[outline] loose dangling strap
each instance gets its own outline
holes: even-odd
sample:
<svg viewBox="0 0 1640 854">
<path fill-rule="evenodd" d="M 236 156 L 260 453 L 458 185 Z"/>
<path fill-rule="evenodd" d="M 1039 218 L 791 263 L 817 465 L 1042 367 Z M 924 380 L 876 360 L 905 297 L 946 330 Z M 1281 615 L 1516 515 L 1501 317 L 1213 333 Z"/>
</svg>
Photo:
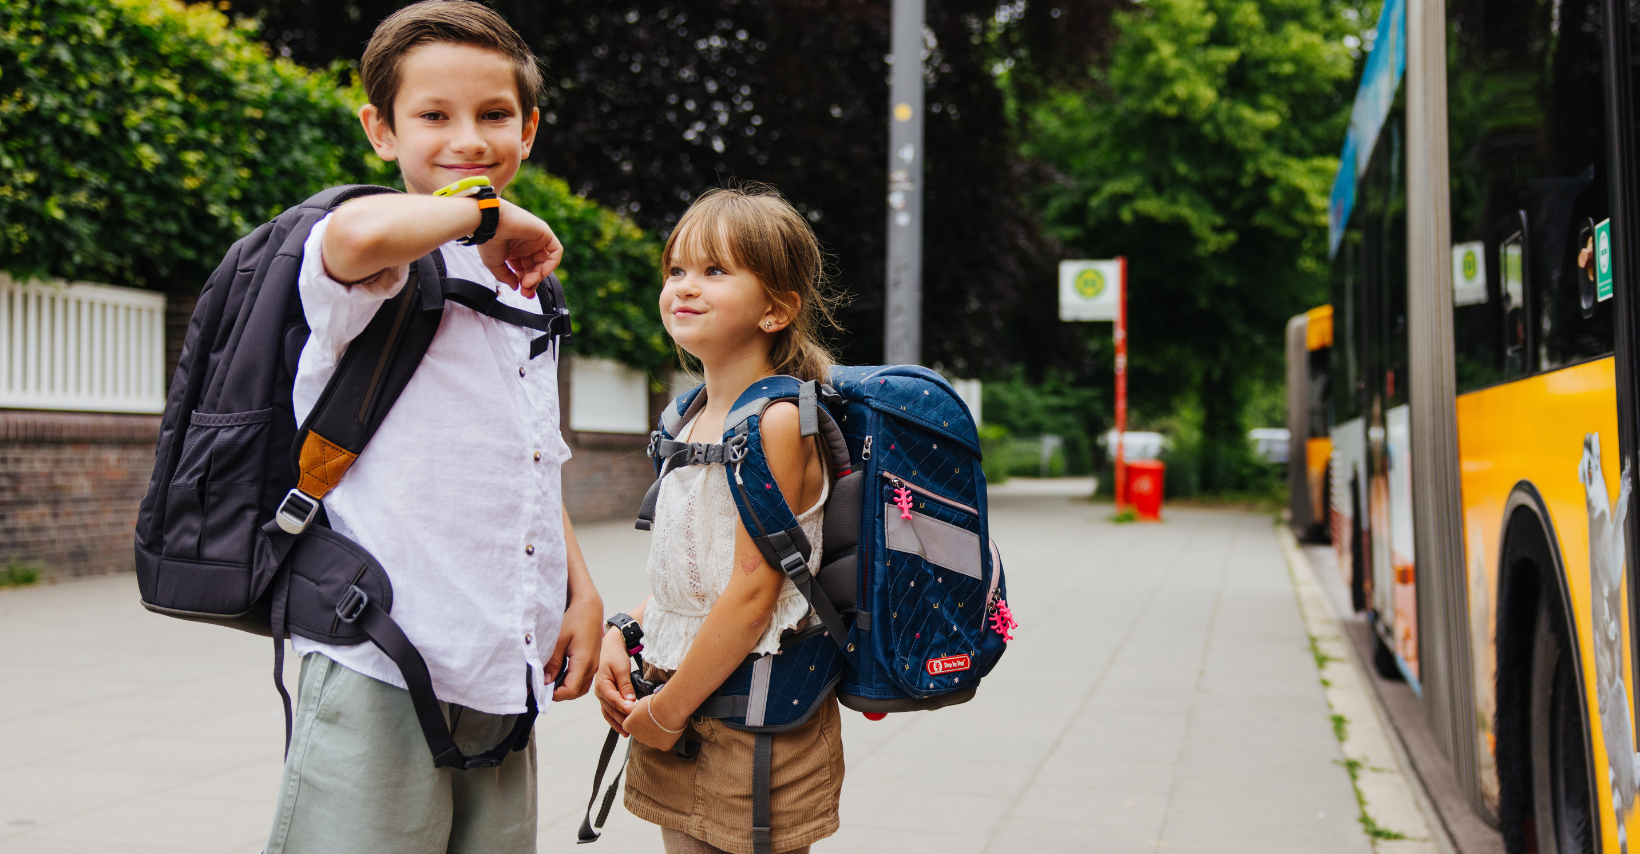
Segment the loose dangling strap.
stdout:
<svg viewBox="0 0 1640 854">
<path fill-rule="evenodd" d="M 590 797 L 583 822 L 578 831 L 578 845 L 596 841 L 600 838 L 602 829 L 612 808 L 614 797 L 619 788 L 624 770 L 630 757 L 631 747 L 629 742 L 627 752 L 603 799 L 595 821 L 592 815 L 592 807 L 598 800 L 598 793 L 605 773 L 620 738 L 618 733 L 612 728 L 609 732 L 601 752 Z"/>
</svg>

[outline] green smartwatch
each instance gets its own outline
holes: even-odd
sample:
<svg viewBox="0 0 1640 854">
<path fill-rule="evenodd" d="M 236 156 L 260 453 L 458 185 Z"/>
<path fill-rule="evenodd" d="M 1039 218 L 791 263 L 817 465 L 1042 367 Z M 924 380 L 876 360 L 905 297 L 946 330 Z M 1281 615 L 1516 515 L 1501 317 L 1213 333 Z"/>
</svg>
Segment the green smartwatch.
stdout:
<svg viewBox="0 0 1640 854">
<path fill-rule="evenodd" d="M 495 236 L 499 221 L 499 209 L 500 201 L 488 178 L 483 176 L 475 176 L 458 181 L 437 191 L 432 195 L 450 197 L 471 197 L 477 199 L 482 220 L 472 234 L 457 240 L 461 245 L 483 245 Z"/>
</svg>

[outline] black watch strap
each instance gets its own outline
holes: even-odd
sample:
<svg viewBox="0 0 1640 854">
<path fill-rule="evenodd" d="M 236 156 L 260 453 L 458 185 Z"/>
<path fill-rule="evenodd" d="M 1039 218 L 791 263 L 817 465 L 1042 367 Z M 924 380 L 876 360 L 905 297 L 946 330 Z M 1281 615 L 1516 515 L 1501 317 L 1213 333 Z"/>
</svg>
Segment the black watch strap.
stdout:
<svg viewBox="0 0 1640 854">
<path fill-rule="evenodd" d="M 622 633 L 623 641 L 629 655 L 635 655 L 643 651 L 642 643 L 643 631 L 641 626 L 634 618 L 623 612 L 610 617 L 604 622 L 609 626 L 619 629 Z"/>
<path fill-rule="evenodd" d="M 483 245 L 495 236 L 499 222 L 499 210 L 500 200 L 491 186 L 480 186 L 472 197 L 478 200 L 481 216 L 481 223 L 470 236 L 459 238 L 457 242 L 463 245 Z"/>
</svg>

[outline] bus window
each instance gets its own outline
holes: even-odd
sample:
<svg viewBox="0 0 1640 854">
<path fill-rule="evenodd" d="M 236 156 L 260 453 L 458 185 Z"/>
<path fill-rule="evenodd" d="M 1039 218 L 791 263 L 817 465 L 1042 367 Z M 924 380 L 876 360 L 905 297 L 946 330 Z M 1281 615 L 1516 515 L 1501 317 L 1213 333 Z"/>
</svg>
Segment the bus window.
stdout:
<svg viewBox="0 0 1640 854">
<path fill-rule="evenodd" d="M 1486 294 L 1468 293 L 1453 307 L 1458 389 L 1462 393 L 1537 371 L 1553 370 L 1612 353 L 1612 301 L 1586 303 L 1578 259 L 1585 228 L 1607 219 L 1604 86 L 1601 70 L 1604 53 L 1602 4 L 1546 4 L 1531 0 L 1450 0 L 1448 7 L 1452 34 L 1448 56 L 1448 87 L 1452 232 L 1455 253 L 1478 242 L 1484 245 Z"/>
<path fill-rule="evenodd" d="M 1361 359 L 1363 335 L 1362 324 L 1362 234 L 1359 226 L 1351 225 L 1343 234 L 1333 262 L 1331 278 L 1331 303 L 1333 307 L 1333 346 L 1326 351 L 1330 356 L 1330 387 L 1333 424 L 1343 424 L 1361 415 L 1365 381 Z"/>
</svg>

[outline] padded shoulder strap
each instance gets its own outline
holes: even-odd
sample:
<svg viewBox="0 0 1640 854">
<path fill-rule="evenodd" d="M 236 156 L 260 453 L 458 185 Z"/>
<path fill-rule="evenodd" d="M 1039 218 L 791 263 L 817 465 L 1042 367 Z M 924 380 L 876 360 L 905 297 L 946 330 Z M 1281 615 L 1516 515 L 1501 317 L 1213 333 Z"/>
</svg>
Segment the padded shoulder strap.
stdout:
<svg viewBox="0 0 1640 854">
<path fill-rule="evenodd" d="M 369 441 L 419 365 L 442 319 L 442 301 L 433 300 L 439 307 L 428 311 L 426 291 L 440 289 L 440 277 L 433 259 L 437 252 L 412 264 L 409 280 L 398 295 L 382 304 L 365 330 L 350 342 L 336 370 L 298 434 L 292 450 L 298 477 L 298 490 L 315 499 L 322 499 L 339 481 Z"/>
<path fill-rule="evenodd" d="M 759 425 L 767 406 L 779 400 L 797 400 L 800 408 L 800 426 L 803 422 L 803 388 L 806 384 L 792 377 L 778 376 L 756 382 L 744 392 L 725 422 L 724 444 L 736 443 L 744 448 L 740 461 L 724 466 L 740 518 L 766 561 L 786 574 L 807 599 L 839 648 L 847 643 L 847 630 L 829 597 L 815 580 L 807 564 L 813 549 L 775 480 L 767 460 Z M 839 469 L 836 459 L 832 461 L 834 472 L 846 472 L 850 465 L 845 452 Z M 818 431 L 822 419 L 816 411 L 811 415 Z M 824 422 L 837 429 L 827 413 Z M 841 447 L 841 435 L 838 431 L 836 447 Z M 808 403 L 813 406 L 814 394 L 811 390 Z"/>
</svg>

